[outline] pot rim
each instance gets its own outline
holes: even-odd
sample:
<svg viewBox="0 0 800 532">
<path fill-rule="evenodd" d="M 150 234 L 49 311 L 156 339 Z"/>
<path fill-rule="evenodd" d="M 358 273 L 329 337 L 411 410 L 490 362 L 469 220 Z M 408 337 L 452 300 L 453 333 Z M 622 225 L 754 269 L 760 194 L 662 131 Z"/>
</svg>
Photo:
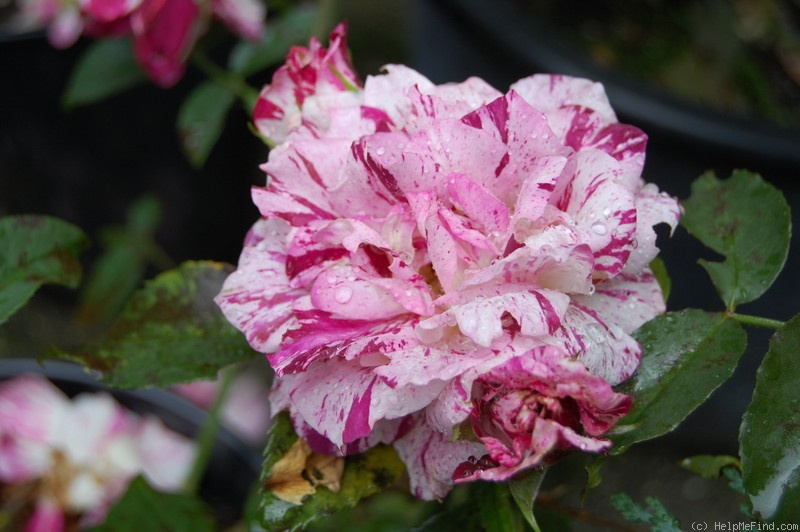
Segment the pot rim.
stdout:
<svg viewBox="0 0 800 532">
<path fill-rule="evenodd" d="M 742 117 L 708 108 L 683 99 L 625 73 L 596 65 L 578 51 L 556 37 L 553 31 L 531 16 L 518 10 L 507 0 L 496 0 L 490 3 L 480 0 L 428 0 L 451 12 L 455 20 L 461 20 L 498 44 L 500 48 L 497 52 L 516 58 L 531 71 L 549 72 L 591 79 L 602 83 L 615 110 L 627 120 L 633 119 L 639 126 L 657 129 L 691 143 L 700 143 L 720 149 L 733 150 L 732 156 L 745 154 L 763 159 L 765 163 L 783 165 L 800 165 L 800 128 L 785 127 L 764 121 Z"/>
</svg>

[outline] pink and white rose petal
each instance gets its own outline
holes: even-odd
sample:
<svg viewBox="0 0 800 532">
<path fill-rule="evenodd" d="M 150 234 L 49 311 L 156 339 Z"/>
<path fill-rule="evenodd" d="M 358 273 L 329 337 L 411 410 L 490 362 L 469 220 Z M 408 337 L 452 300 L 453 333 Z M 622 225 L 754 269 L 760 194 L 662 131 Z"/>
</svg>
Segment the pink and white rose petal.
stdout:
<svg viewBox="0 0 800 532">
<path fill-rule="evenodd" d="M 407 66 L 392 65 L 361 83 L 347 57 L 345 26 L 333 30 L 328 50 L 314 40 L 308 48 L 296 48 L 261 95 L 253 118 L 259 131 L 275 144 L 264 166 L 268 185 L 253 188 L 253 199 L 262 216 L 247 236 L 237 271 L 228 278 L 216 300 L 225 315 L 270 362 L 277 374 L 271 399 L 273 413 L 288 409 L 297 432 L 321 452 L 348 454 L 381 442 L 394 444 L 408 468 L 413 491 L 424 499 L 444 497 L 454 483 L 475 479 L 505 480 L 522 469 L 547 465 L 566 451 L 602 452 L 611 445 L 603 436 L 630 408 L 630 398 L 611 390 L 636 370 L 642 351 L 630 333 L 665 310 L 664 296 L 648 264 L 658 253 L 653 225 L 676 225 L 681 211 L 678 202 L 642 179 L 647 137 L 639 128 L 619 123 L 600 83 L 562 76 L 535 75 L 516 82 L 505 95 L 478 78 L 437 86 Z"/>
</svg>

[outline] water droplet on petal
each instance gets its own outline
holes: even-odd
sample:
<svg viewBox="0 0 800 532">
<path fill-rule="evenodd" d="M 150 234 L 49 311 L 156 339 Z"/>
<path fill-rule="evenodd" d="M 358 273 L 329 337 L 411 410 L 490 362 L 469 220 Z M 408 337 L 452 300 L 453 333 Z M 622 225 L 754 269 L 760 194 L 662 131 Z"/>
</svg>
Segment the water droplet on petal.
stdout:
<svg viewBox="0 0 800 532">
<path fill-rule="evenodd" d="M 386 151 L 384 147 L 379 147 L 376 151 L 377 155 L 381 156 L 385 154 Z"/>
<path fill-rule="evenodd" d="M 339 303 L 344 304 L 350 301 L 353 294 L 353 290 L 349 287 L 343 286 L 339 288 L 334 292 L 334 299 Z"/>
<path fill-rule="evenodd" d="M 603 211 L 603 215 L 605 216 L 609 216 L 611 212 L 611 209 L 609 208 L 605 208 Z"/>
<path fill-rule="evenodd" d="M 595 222 L 591 227 L 592 231 L 597 234 L 600 235 L 604 235 L 608 232 L 608 228 L 607 227 L 604 223 L 600 222 Z"/>
</svg>

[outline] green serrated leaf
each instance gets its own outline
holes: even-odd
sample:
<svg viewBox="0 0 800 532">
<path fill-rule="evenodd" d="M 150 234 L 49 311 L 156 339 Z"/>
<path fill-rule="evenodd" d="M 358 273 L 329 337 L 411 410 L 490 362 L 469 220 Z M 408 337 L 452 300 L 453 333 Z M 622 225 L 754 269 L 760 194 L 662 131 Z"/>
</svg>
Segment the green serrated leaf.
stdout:
<svg viewBox="0 0 800 532">
<path fill-rule="evenodd" d="M 733 310 L 737 305 L 757 299 L 770 287 L 784 266 L 789 250 L 791 226 L 791 215 L 789 207 L 782 193 L 755 173 L 740 170 L 724 181 L 718 180 L 713 172 L 705 173 L 693 183 L 691 197 L 683 203 L 685 211 L 680 223 L 694 236 L 709 248 L 725 256 L 725 262 L 700 261 L 701 265 L 706 269 L 728 309 Z"/>
<path fill-rule="evenodd" d="M 65 285 L 71 288 L 77 287 L 81 277 L 81 266 L 77 255 L 86 247 L 88 240 L 83 232 L 75 226 L 61 220 L 47 216 L 21 215 L 0 218 L 0 282 L 0 323 L 4 322 L 30 299 L 39 287 L 45 283 Z"/>
<path fill-rule="evenodd" d="M 180 107 L 177 122 L 179 136 L 183 150 L 191 164 L 196 167 L 202 167 L 220 136 L 224 127 L 227 116 L 236 99 L 236 94 L 229 88 L 207 80 L 194 89 Z"/>
<path fill-rule="evenodd" d="M 250 76 L 284 60 L 289 48 L 293 45 L 308 42 L 316 19 L 318 8 L 313 4 L 306 4 L 292 9 L 279 18 L 271 19 L 269 24 L 261 41 L 257 43 L 242 41 L 237 44 L 229 56 L 228 67 L 231 72 L 244 76 Z"/>
<path fill-rule="evenodd" d="M 55 352 L 59 357 L 75 360 L 101 372 L 106 383 L 117 388 L 165 387 L 200 380 L 214 380 L 221 368 L 250 359 L 254 354 L 242 334 L 229 324 L 213 300 L 233 266 L 206 261 L 184 263 L 179 268 L 162 273 L 135 293 L 110 328 L 105 338 L 93 344 L 68 352 Z"/>
<path fill-rule="evenodd" d="M 720 477 L 725 469 L 730 467 L 741 468 L 741 464 L 738 458 L 728 455 L 695 455 L 697 456 L 687 457 L 680 462 L 680 466 L 685 469 L 704 478 L 714 479 Z"/>
<path fill-rule="evenodd" d="M 362 499 L 379 492 L 392 483 L 404 473 L 404 467 L 393 448 L 388 446 L 376 446 L 363 453 L 347 457 L 340 490 L 335 493 L 323 486 L 318 486 L 315 493 L 306 497 L 301 505 L 292 504 L 278 498 L 269 492 L 264 492 L 260 508 L 262 525 L 269 530 L 300 530 L 317 520 L 346 508 L 352 508 Z M 264 453 L 265 458 L 263 466 L 262 482 L 266 481 L 273 465 L 288 451 L 297 439 L 287 414 L 283 413 L 278 416 L 270 429 Z"/>
<path fill-rule="evenodd" d="M 619 453 L 631 444 L 660 436 L 672 430 L 719 386 L 731 376 L 746 346 L 747 335 L 739 324 L 723 315 L 689 309 L 660 316 L 643 325 L 633 336 L 643 347 L 642 361 L 635 374 L 621 386 L 619 391 L 632 395 L 632 408 L 611 433 Z"/>
<path fill-rule="evenodd" d="M 679 525 L 678 520 L 673 517 L 667 510 L 661 501 L 652 497 L 647 497 L 646 500 L 648 507 L 652 513 L 651 523 L 653 532 L 683 532 Z"/>
<path fill-rule="evenodd" d="M 131 38 L 115 38 L 98 40 L 91 44 L 73 70 L 63 97 L 63 104 L 68 108 L 97 102 L 136 86 L 146 80 L 146 76 L 136 61 L 133 52 Z"/>
<path fill-rule="evenodd" d="M 136 477 L 131 483 L 123 496 L 110 510 L 104 523 L 91 529 L 92 532 L 134 532 L 149 531 L 194 532 L 214 532 L 217 528 L 213 519 L 203 501 L 192 496 L 181 494 L 157 492 L 141 477 Z"/>
<path fill-rule="evenodd" d="M 535 500 L 547 469 L 542 468 L 529 471 L 523 475 L 518 476 L 509 481 L 509 490 L 522 515 L 526 521 L 534 531 L 539 532 L 540 528 L 537 522 L 533 511 Z"/>
<path fill-rule="evenodd" d="M 744 415 L 740 431 L 740 455 L 742 460 L 744 484 L 754 511 L 764 519 L 782 522 L 800 522 L 800 463 L 800 371 L 798 356 L 800 349 L 800 314 L 789 321 L 772 336 L 769 345 L 769 349 L 757 373 L 756 384 L 752 399 Z"/>
</svg>

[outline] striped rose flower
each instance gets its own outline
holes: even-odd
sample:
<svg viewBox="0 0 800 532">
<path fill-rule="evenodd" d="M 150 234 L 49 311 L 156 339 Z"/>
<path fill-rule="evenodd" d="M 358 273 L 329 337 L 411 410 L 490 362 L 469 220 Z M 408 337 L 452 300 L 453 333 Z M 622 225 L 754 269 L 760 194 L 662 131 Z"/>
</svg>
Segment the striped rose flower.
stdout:
<svg viewBox="0 0 800 532">
<path fill-rule="evenodd" d="M 252 191 L 261 216 L 247 236 L 237 270 L 229 277 L 216 301 L 226 315 L 268 359 L 277 375 L 271 397 L 272 412 L 289 410 L 298 433 L 315 451 L 339 454 L 356 453 L 379 443 L 394 444 L 408 468 L 414 493 L 426 499 L 443 497 L 456 480 L 479 478 L 502 480 L 522 469 L 543 464 L 568 448 L 597 452 L 611 445 L 602 435 L 629 409 L 629 398 L 611 390 L 635 371 L 642 350 L 629 334 L 665 309 L 662 291 L 648 266 L 658 253 L 653 225 L 676 225 L 680 210 L 677 202 L 641 179 L 647 136 L 637 128 L 619 123 L 600 83 L 560 76 L 538 75 L 519 80 L 504 94 L 475 77 L 458 84 L 436 85 L 410 68 L 395 64 L 361 83 L 347 59 L 344 27 L 334 30 L 328 51 L 314 42 L 308 49 L 294 49 L 272 85 L 265 87 L 254 118 L 258 128 L 277 143 L 263 166 L 268 184 Z"/>
</svg>

